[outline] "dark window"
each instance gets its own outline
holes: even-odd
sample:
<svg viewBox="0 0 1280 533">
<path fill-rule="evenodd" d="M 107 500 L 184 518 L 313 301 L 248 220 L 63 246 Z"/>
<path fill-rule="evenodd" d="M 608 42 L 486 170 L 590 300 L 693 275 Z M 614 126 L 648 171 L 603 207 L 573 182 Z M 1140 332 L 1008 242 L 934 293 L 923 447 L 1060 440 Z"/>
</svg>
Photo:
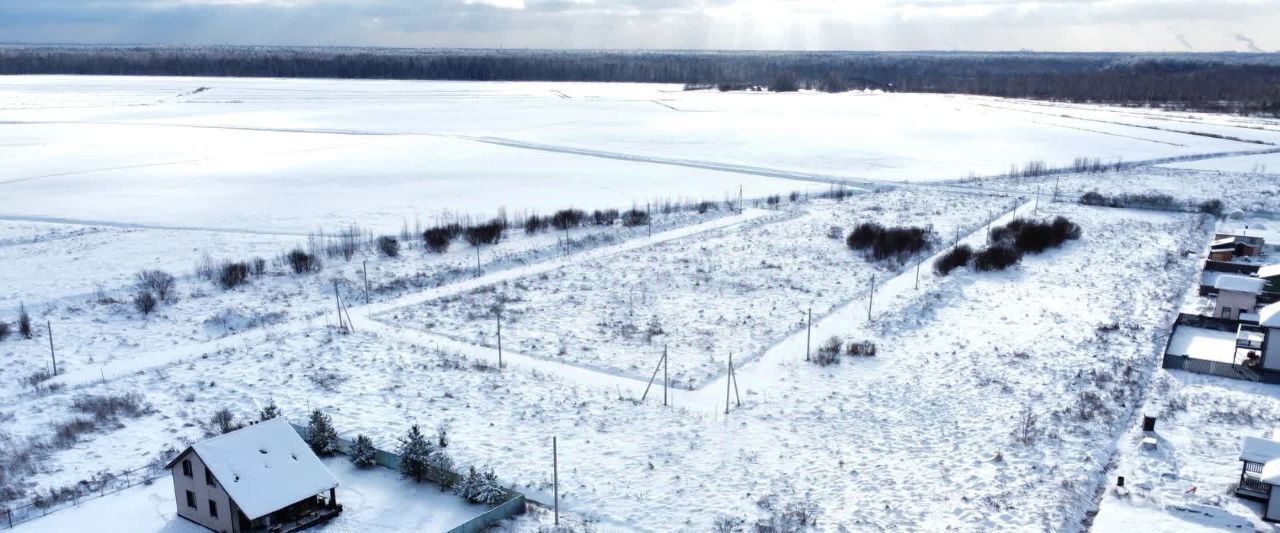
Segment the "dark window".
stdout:
<svg viewBox="0 0 1280 533">
<path fill-rule="evenodd" d="M 186 498 L 188 507 L 195 509 L 196 507 L 196 501 L 194 493 L 191 491 L 186 491 Z"/>
<path fill-rule="evenodd" d="M 193 477 L 191 461 L 185 458 L 182 462 L 182 470 L 184 475 L 188 477 Z"/>
<path fill-rule="evenodd" d="M 207 485 L 213 486 L 215 485 L 214 478 L 210 470 L 206 466 L 205 471 L 205 480 Z"/>
<path fill-rule="evenodd" d="M 209 513 L 211 517 L 218 517 L 217 503 L 213 500 L 208 500 L 209 508 Z"/>
</svg>

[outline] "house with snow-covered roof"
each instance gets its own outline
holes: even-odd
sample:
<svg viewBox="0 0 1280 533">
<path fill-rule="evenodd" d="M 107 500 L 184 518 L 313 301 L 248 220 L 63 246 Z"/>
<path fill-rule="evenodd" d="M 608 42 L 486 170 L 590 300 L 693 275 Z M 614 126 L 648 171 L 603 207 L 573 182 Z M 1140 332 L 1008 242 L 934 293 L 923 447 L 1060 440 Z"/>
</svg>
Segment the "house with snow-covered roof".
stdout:
<svg viewBox="0 0 1280 533">
<path fill-rule="evenodd" d="M 280 532 L 298 531 L 327 521 L 342 511 L 336 500 L 337 480 L 285 419 L 277 418 L 255 424 L 193 444 L 167 464 L 172 476 L 178 515 L 214 531 L 230 533 L 246 533 L 263 531 Z"/>
<path fill-rule="evenodd" d="M 1280 485 L 1280 431 L 1275 431 L 1270 439 L 1247 436 L 1242 439 L 1240 460 L 1242 464 L 1241 476 L 1235 492 L 1237 496 L 1264 503 L 1263 519 L 1269 521 L 1280 521 L 1280 492 L 1275 489 L 1275 485 Z"/>
<path fill-rule="evenodd" d="M 1263 291 L 1265 281 L 1254 277 L 1230 274 L 1226 274 L 1217 277 L 1214 284 L 1217 293 L 1215 301 L 1214 317 L 1232 320 L 1239 320 L 1242 314 L 1251 314 L 1255 311 L 1259 297 Z"/>
</svg>

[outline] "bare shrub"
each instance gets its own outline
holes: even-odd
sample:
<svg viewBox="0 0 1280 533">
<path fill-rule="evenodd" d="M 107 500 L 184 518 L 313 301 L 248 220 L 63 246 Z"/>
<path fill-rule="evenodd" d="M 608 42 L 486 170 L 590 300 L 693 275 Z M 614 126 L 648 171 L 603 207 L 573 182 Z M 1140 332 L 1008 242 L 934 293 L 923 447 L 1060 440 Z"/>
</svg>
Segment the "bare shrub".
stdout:
<svg viewBox="0 0 1280 533">
<path fill-rule="evenodd" d="M 81 435 L 92 433 L 97 429 L 97 425 L 93 419 L 85 417 L 73 417 L 75 418 L 58 423 L 54 425 L 54 434 L 50 443 L 55 449 L 67 449 L 72 447 L 78 442 Z"/>
<path fill-rule="evenodd" d="M 25 303 L 20 303 L 20 307 L 18 321 L 18 331 L 20 335 L 27 339 L 31 339 L 33 336 L 33 330 L 30 316 L 25 307 Z"/>
<path fill-rule="evenodd" d="M 0 341 L 2 341 L 12 334 L 12 329 L 11 325 L 7 322 L 0 321 Z"/>
<path fill-rule="evenodd" d="M 308 253 L 300 248 L 295 248 L 286 254 L 286 262 L 295 274 L 301 274 L 311 272 L 317 272 L 321 270 L 322 264 L 320 259 L 317 255 Z"/>
<path fill-rule="evenodd" d="M 821 366 L 827 366 L 839 363 L 843 341 L 838 336 L 832 336 L 821 344 L 818 347 L 815 354 L 810 359 L 810 361 Z"/>
<path fill-rule="evenodd" d="M 526 234 L 531 235 L 545 231 L 548 227 L 548 220 L 535 214 L 527 217 L 523 226 Z"/>
<path fill-rule="evenodd" d="M 633 208 L 624 212 L 621 216 L 622 221 L 624 226 L 629 227 L 634 227 L 648 224 L 650 219 L 649 215 L 646 211 L 642 211 Z"/>
<path fill-rule="evenodd" d="M 879 236 L 883 233 L 884 229 L 880 224 L 872 222 L 864 222 L 854 227 L 847 237 L 846 243 L 849 248 L 856 250 L 864 250 L 870 248 Z"/>
<path fill-rule="evenodd" d="M 716 203 L 708 201 L 699 201 L 695 206 L 695 211 L 699 214 L 706 214 L 708 211 L 716 208 Z"/>
<path fill-rule="evenodd" d="M 846 243 L 852 250 L 870 250 L 871 257 L 877 260 L 883 260 L 893 258 L 902 258 L 923 250 L 927 247 L 932 231 L 929 227 L 896 227 L 886 228 L 874 222 L 865 222 L 856 226 L 847 238 Z"/>
<path fill-rule="evenodd" d="M 139 392 L 130 392 L 122 395 L 81 395 L 74 398 L 72 402 L 72 407 L 80 412 L 92 415 L 96 421 L 103 422 L 117 419 L 121 417 L 137 417 L 154 412 L 153 408 L 144 401 L 144 397 Z"/>
<path fill-rule="evenodd" d="M 838 226 L 830 226 L 826 234 L 827 238 L 834 240 L 840 240 L 844 237 L 844 233 L 842 228 Z"/>
<path fill-rule="evenodd" d="M 228 262 L 222 264 L 219 269 L 218 280 L 220 286 L 224 289 L 229 290 L 248 282 L 250 270 L 249 264 L 242 262 Z"/>
<path fill-rule="evenodd" d="M 496 244 L 500 241 L 504 228 L 504 224 L 501 219 L 493 219 L 491 221 L 466 227 L 463 233 L 464 238 L 470 245 L 478 247 L 483 244 Z"/>
<path fill-rule="evenodd" d="M 608 209 L 606 210 L 597 210 L 592 212 L 592 221 L 594 225 L 601 226 L 612 226 L 619 217 L 619 212 L 615 209 Z"/>
<path fill-rule="evenodd" d="M 552 216 L 551 221 L 552 226 L 559 230 L 563 230 L 581 225 L 586 216 L 584 211 L 570 208 L 558 211 Z"/>
<path fill-rule="evenodd" d="M 1040 427 L 1038 417 L 1030 406 L 1024 406 L 1019 416 L 1017 425 L 1014 431 L 1014 437 L 1021 443 L 1028 446 L 1034 443 L 1043 431 Z"/>
<path fill-rule="evenodd" d="M 214 281 L 217 274 L 217 265 L 213 258 L 206 252 L 197 260 L 194 271 L 196 276 L 201 279 L 208 281 Z"/>
<path fill-rule="evenodd" d="M 435 227 L 424 230 L 423 239 L 426 247 L 430 252 L 437 253 L 441 253 L 446 252 L 455 235 L 447 228 L 443 227 Z"/>
<path fill-rule="evenodd" d="M 1225 208 L 1224 203 L 1219 199 L 1211 199 L 1200 202 L 1196 207 L 1198 212 L 1212 215 L 1221 218 L 1223 215 Z"/>
<path fill-rule="evenodd" d="M 852 341 L 846 344 L 846 354 L 851 356 L 874 357 L 877 352 L 877 348 L 876 344 L 870 341 L 866 341 L 856 342 Z"/>
<path fill-rule="evenodd" d="M 236 422 L 233 414 L 228 408 L 222 408 L 213 414 L 206 425 L 206 434 L 210 436 L 214 436 L 228 433 L 244 427 L 243 424 Z"/>
<path fill-rule="evenodd" d="M 933 265 L 934 272 L 939 275 L 945 276 L 957 268 L 967 265 L 973 257 L 973 252 L 971 247 L 967 245 L 960 245 L 954 247 L 936 260 Z"/>
<path fill-rule="evenodd" d="M 1021 252 L 1013 247 L 1005 244 L 988 246 L 977 253 L 974 259 L 974 267 L 980 271 L 988 271 L 1003 270 L 1018 263 L 1021 258 Z"/>
<path fill-rule="evenodd" d="M 175 277 L 166 272 L 158 270 L 143 270 L 137 276 L 137 284 L 138 288 L 150 292 L 154 297 L 160 301 L 167 301 L 170 294 L 174 289 L 176 282 Z"/>
<path fill-rule="evenodd" d="M 393 258 L 399 256 L 400 250 L 400 245 L 398 240 L 392 236 L 379 236 L 376 241 L 376 245 L 379 251 L 383 256 Z"/>
<path fill-rule="evenodd" d="M 713 521 L 712 531 L 716 533 L 741 533 L 746 520 L 741 517 L 723 514 L 718 514 Z"/>
<path fill-rule="evenodd" d="M 262 277 L 266 272 L 266 260 L 261 257 L 255 257 L 249 261 L 251 273 L 254 277 Z"/>
<path fill-rule="evenodd" d="M 143 289 L 138 289 L 132 298 L 132 302 L 136 310 L 144 315 L 148 315 L 155 310 L 158 303 L 157 299 L 150 291 Z"/>
</svg>

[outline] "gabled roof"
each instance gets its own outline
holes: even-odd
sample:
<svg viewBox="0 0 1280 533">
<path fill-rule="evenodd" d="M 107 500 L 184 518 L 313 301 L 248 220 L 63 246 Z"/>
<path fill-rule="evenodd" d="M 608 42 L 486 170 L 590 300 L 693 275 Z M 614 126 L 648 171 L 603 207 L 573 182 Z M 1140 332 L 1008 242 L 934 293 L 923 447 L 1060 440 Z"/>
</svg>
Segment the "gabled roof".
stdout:
<svg viewBox="0 0 1280 533">
<path fill-rule="evenodd" d="M 1280 328 L 1280 302 L 1276 302 L 1263 307 L 1259 312 L 1259 325 L 1271 328 Z"/>
<path fill-rule="evenodd" d="M 1268 278 L 1278 276 L 1280 276 L 1280 264 L 1271 264 L 1269 265 L 1265 265 L 1259 268 L 1257 274 L 1259 278 Z"/>
<path fill-rule="evenodd" d="M 1273 460 L 1280 458 L 1280 442 L 1256 437 L 1247 436 L 1242 438 L 1242 451 L 1239 460 L 1256 463 L 1267 463 Z"/>
<path fill-rule="evenodd" d="M 1215 289 L 1226 290 L 1256 294 L 1261 294 L 1266 282 L 1261 279 L 1246 276 L 1230 275 L 1219 275 L 1214 284 Z"/>
<path fill-rule="evenodd" d="M 246 516 L 251 520 L 261 517 L 311 496 L 337 486 L 338 482 L 288 422 L 282 418 L 276 418 L 195 443 L 167 465 L 170 469 L 187 452 L 194 451 L 211 471 L 217 481 Z"/>
</svg>

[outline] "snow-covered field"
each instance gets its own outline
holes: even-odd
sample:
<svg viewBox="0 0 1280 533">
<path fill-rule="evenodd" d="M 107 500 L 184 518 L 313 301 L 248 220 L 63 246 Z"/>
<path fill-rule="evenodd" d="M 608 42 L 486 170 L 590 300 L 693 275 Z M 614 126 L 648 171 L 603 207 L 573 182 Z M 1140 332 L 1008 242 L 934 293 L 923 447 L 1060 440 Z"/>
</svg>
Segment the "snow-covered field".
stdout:
<svg viewBox="0 0 1280 533">
<path fill-rule="evenodd" d="M 709 531 L 720 514 L 754 523 L 801 507 L 817 514 L 821 530 L 1081 530 L 1114 472 L 1138 460 L 1130 429 L 1147 392 L 1165 337 L 1209 234 L 1199 215 L 1087 207 L 1032 196 L 1051 182 L 1070 192 L 1165 193 L 1188 199 L 1222 198 L 1230 209 L 1275 210 L 1280 187 L 1254 170 L 1141 168 L 1101 174 L 953 182 L 969 175 L 996 175 L 1032 159 L 1062 166 L 1079 157 L 1129 161 L 1272 149 L 1280 127 L 1270 121 L 943 95 L 683 92 L 676 86 L 590 84 L 144 78 L 0 77 L 0 320 L 13 322 L 20 301 L 33 313 L 35 339 L 0 339 L 0 460 L 33 452 L 0 486 L 18 503 L 100 473 L 132 469 L 205 434 L 211 414 L 224 406 L 243 419 L 274 399 L 295 422 L 323 408 L 345 436 L 366 433 L 385 449 L 412 423 L 446 428 L 457 464 L 485 467 L 535 500 L 551 501 L 550 437 L 559 437 L 562 509 L 605 530 Z M 654 226 L 574 228 L 568 250 L 557 231 L 528 236 L 515 227 L 500 244 L 475 250 L 459 240 L 446 254 L 427 254 L 415 236 L 396 259 L 366 248 L 350 259 L 326 258 L 323 272 L 297 276 L 272 260 L 315 233 L 355 222 L 376 235 L 431 225 L 445 212 L 482 217 L 564 208 L 626 208 L 659 199 L 732 200 L 741 192 L 748 199 L 781 193 L 781 208 L 655 214 Z M 955 237 L 979 247 L 987 219 L 1016 205 L 1020 216 L 1066 216 L 1080 225 L 1084 236 L 997 274 L 960 269 L 942 278 L 925 262 L 916 288 L 914 265 L 871 264 L 827 233 L 860 222 L 934 225 L 940 250 Z M 1208 485 L 1230 482 L 1211 461 L 1232 462 L 1192 444 L 1204 434 L 1269 431 L 1267 413 L 1231 422 L 1191 409 L 1163 427 L 1187 417 L 1179 459 Z M 139 392 L 151 409 L 95 423 L 95 430 L 58 441 L 59 425 L 82 415 L 73 399 Z M 344 530 L 436 528 L 397 513 L 418 496 L 390 491 L 369 495 Z M 832 336 L 876 343 L 878 355 L 821 368 L 804 361 L 807 308 L 814 310 L 813 346 Z M 94 509 L 141 517 L 134 530 L 177 528 L 159 484 Z M 192 274 L 206 253 L 215 260 L 265 257 L 269 272 L 229 291 Z M 133 276 L 146 267 L 177 275 L 177 298 L 145 318 L 131 304 Z M 671 351 L 671 408 L 653 396 L 638 402 L 664 342 Z M 831 177 L 877 184 L 851 199 L 788 201 L 786 192 L 829 190 Z M 1134 520 L 1170 498 L 1105 512 L 1115 499 L 1106 495 L 1099 525 Z M 63 530 L 92 516 L 85 506 L 25 525 L 30 530 Z M 60 375 L 35 387 L 21 381 L 49 365 L 46 320 L 53 325 Z M 502 296 L 505 368 L 498 370 L 489 305 Z M 334 326 L 334 283 L 349 305 L 355 333 L 343 335 Z M 1220 404 L 1211 383 L 1188 379 L 1183 391 Z M 867 320 L 870 276 L 876 275 L 872 322 Z M 730 352 L 737 363 L 736 382 L 723 373 Z M 373 294 L 363 304 L 364 260 Z"/>
<path fill-rule="evenodd" d="M 1017 200 L 986 196 L 901 190 L 857 197 L 842 202 L 825 200 L 789 206 L 746 227 L 735 227 L 617 255 L 434 300 L 384 316 L 389 321 L 478 344 L 497 347 L 497 308 L 503 320 L 503 344 L 506 349 L 647 380 L 664 348 L 668 350 L 668 370 L 673 387 L 692 388 L 725 371 L 728 354 L 740 364 L 749 363 L 778 340 L 804 326 L 809 309 L 819 318 L 844 303 L 866 296 L 875 276 L 882 282 L 904 268 L 913 268 L 917 260 L 874 262 L 847 248 L 844 238 L 857 223 L 874 221 L 887 226 L 931 227 L 935 250 L 1017 205 Z"/>
</svg>

